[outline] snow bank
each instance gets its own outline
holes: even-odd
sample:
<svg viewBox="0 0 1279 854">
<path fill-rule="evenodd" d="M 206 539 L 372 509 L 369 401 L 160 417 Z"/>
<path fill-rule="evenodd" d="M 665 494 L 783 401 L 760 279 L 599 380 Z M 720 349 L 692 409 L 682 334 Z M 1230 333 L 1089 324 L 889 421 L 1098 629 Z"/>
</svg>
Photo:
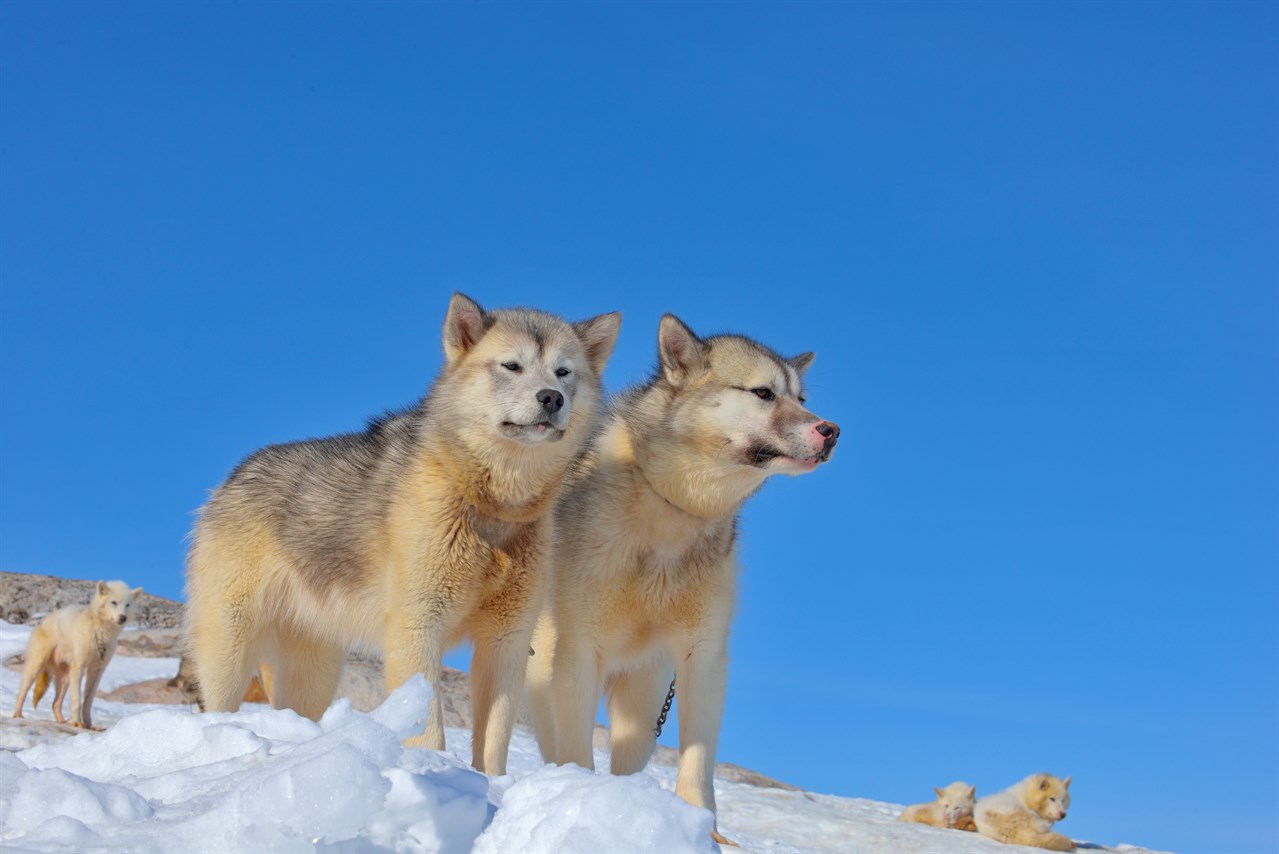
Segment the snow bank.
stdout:
<svg viewBox="0 0 1279 854">
<path fill-rule="evenodd" d="M 488 777 L 470 769 L 470 733 L 448 729 L 448 752 L 403 748 L 402 738 L 420 732 L 431 688 L 419 677 L 406 684 L 371 714 L 356 713 L 347 701 L 336 702 L 318 723 L 259 705 L 246 705 L 238 714 L 197 714 L 189 708 L 97 701 L 94 717 L 107 731 L 74 735 L 37 723 L 51 719 L 48 703 L 22 721 L 5 720 L 0 727 L 0 787 L 0 849 L 39 852 L 313 852 L 317 854 L 406 854 L 410 852 L 710 852 L 712 816 L 674 796 L 675 768 L 653 764 L 641 774 L 623 778 L 543 764 L 532 737 L 518 732 L 510 746 L 510 777 Z M 895 822 L 900 807 L 877 802 L 758 787 L 716 779 L 720 830 L 750 853 L 949 851 L 958 854 L 1032 854 L 1037 850 L 1001 845 L 977 835 Z M 160 660 L 115 656 L 107 672 L 119 685 L 177 671 L 174 659 L 167 673 L 156 673 Z M 0 655 L 22 651 L 31 629 L 0 622 Z M 16 673 L 0 669 L 0 714 L 12 709 L 19 680 Z M 607 754 L 597 751 L 596 767 L 607 768 Z"/>
</svg>

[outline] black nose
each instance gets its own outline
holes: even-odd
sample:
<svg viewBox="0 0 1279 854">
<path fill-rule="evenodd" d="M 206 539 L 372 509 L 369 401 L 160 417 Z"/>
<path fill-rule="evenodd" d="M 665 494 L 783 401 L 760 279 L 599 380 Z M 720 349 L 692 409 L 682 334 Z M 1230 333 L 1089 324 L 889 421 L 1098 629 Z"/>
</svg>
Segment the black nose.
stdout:
<svg viewBox="0 0 1279 854">
<path fill-rule="evenodd" d="M 118 619 L 118 623 L 123 624 L 127 621 L 127 616 L 125 615 L 119 615 L 117 619 Z"/>
<path fill-rule="evenodd" d="M 838 438 L 840 432 L 838 426 L 830 422 L 821 422 L 814 427 L 818 433 L 825 438 L 827 444 L 833 444 Z"/>
<path fill-rule="evenodd" d="M 536 398 L 549 415 L 557 412 L 562 408 L 564 401 L 563 395 L 558 391 L 551 389 L 542 389 L 537 393 Z"/>
</svg>

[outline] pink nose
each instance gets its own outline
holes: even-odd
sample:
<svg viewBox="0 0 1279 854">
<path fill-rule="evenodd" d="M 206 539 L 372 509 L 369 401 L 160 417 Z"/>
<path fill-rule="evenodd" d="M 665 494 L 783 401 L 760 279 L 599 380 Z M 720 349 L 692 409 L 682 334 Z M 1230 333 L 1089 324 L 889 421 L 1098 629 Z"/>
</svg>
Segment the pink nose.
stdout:
<svg viewBox="0 0 1279 854">
<path fill-rule="evenodd" d="M 837 425 L 828 421 L 820 421 L 811 426 L 810 440 L 815 439 L 820 443 L 822 457 L 828 456 L 838 439 L 840 431 Z"/>
</svg>

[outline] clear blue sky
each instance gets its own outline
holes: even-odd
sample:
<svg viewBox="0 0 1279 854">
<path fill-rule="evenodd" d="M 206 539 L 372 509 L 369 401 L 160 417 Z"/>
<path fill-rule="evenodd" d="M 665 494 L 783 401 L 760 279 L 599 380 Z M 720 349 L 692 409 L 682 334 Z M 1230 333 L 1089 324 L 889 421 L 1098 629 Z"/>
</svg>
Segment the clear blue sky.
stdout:
<svg viewBox="0 0 1279 854">
<path fill-rule="evenodd" d="M 416 400 L 440 365 L 439 326 L 454 288 L 490 306 L 529 304 L 577 318 L 620 308 L 626 320 L 606 381 L 616 390 L 651 370 L 659 315 L 672 310 L 700 332 L 746 331 L 787 354 L 813 349 L 811 407 L 844 429 L 833 464 L 806 478 L 772 482 L 744 511 L 741 594 L 720 756 L 818 791 L 912 803 L 959 777 L 989 792 L 1040 769 L 1074 776 L 1075 807 L 1061 829 L 1080 838 L 1210 852 L 1276 850 L 1279 840 L 1279 10 L 1275 3 L 374 4 L 6 3 L 0 21 L 0 570 L 116 578 L 177 598 L 191 514 L 240 458 L 263 444 L 356 429 L 369 415 Z"/>
</svg>

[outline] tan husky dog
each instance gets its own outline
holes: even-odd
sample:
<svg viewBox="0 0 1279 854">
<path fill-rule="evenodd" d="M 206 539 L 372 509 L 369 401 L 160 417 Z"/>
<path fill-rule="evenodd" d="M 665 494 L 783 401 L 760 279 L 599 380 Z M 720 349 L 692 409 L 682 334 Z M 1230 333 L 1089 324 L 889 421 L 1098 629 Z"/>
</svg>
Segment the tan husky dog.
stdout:
<svg viewBox="0 0 1279 854">
<path fill-rule="evenodd" d="M 187 566 L 188 634 L 199 687 L 208 711 L 236 710 L 260 664 L 272 703 L 318 720 L 334 696 L 346 651 L 356 641 L 379 645 L 385 653 L 387 689 L 394 690 L 417 672 L 438 684 L 445 649 L 469 636 L 475 646 L 471 672 L 474 717 L 473 764 L 482 772 L 503 775 L 553 534 L 550 509 L 567 469 L 599 426 L 600 376 L 620 330 L 620 315 L 609 313 L 575 325 L 535 310 L 486 311 L 462 294 L 453 295 L 442 331 L 446 364 L 429 393 L 416 407 L 375 420 L 361 433 L 267 447 L 242 462 L 205 505 L 195 529 Z M 442 702 L 438 692 L 431 701 L 424 734 L 408 741 L 413 746 L 444 749 Z"/>
<path fill-rule="evenodd" d="M 659 369 L 648 385 L 627 392 L 613 406 L 606 427 L 556 507 L 558 533 L 550 598 L 534 637 L 535 656 L 530 659 L 529 693 L 539 745 L 547 761 L 592 767 L 593 717 L 601 694 L 607 693 L 614 774 L 641 771 L 655 747 L 654 727 L 674 671 L 678 683 L 680 756 L 676 793 L 691 803 L 714 811 L 713 768 L 726 688 L 727 640 L 736 587 L 736 517 L 745 500 L 772 474 L 806 474 L 831 457 L 839 428 L 805 410 L 802 378 L 813 354 L 786 359 L 750 339 L 733 335 L 701 339 L 673 315 L 665 315 L 659 329 Z"/>
</svg>

